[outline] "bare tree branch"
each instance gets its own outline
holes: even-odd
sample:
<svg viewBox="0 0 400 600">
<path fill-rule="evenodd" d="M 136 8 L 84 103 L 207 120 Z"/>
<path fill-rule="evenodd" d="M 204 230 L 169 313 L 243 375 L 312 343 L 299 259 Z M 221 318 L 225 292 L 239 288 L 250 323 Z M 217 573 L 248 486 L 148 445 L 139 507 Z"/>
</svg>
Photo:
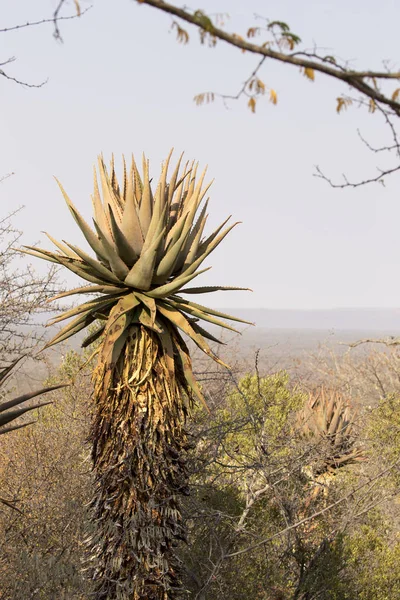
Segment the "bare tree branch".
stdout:
<svg viewBox="0 0 400 600">
<path fill-rule="evenodd" d="M 262 26 L 250 27 L 247 32 L 247 39 L 235 33 L 228 32 L 220 26 L 222 19 L 199 10 L 193 10 L 187 7 L 179 7 L 172 3 L 161 0 L 136 0 L 140 4 L 145 4 L 168 14 L 173 18 L 172 27 L 177 31 L 177 40 L 186 45 L 189 41 L 189 33 L 180 25 L 182 21 L 196 27 L 200 35 L 200 41 L 214 47 L 218 41 L 222 41 L 243 52 L 249 52 L 261 58 L 252 72 L 235 93 L 229 94 L 210 91 L 198 94 L 193 98 L 197 105 L 212 102 L 219 97 L 227 107 L 227 100 L 237 100 L 243 97 L 249 97 L 248 106 L 255 114 L 257 100 L 269 90 L 271 103 L 277 104 L 277 94 L 275 90 L 267 87 L 258 74 L 267 59 L 298 68 L 309 80 L 314 81 L 316 72 L 346 85 L 361 95 L 355 99 L 343 94 L 336 99 L 338 114 L 352 104 L 366 107 L 370 113 L 381 111 L 394 141 L 375 151 L 371 145 L 366 143 L 367 147 L 376 153 L 395 152 L 400 163 L 400 147 L 398 143 L 396 129 L 390 118 L 400 116 L 400 86 L 387 92 L 381 88 L 382 83 L 394 82 L 400 79 L 400 70 L 391 68 L 386 60 L 383 71 L 352 69 L 349 62 L 327 53 L 325 49 L 317 48 L 297 50 L 296 46 L 301 42 L 300 37 L 291 32 L 288 25 L 279 21 L 271 21 L 258 15 L 254 17 L 264 22 Z M 388 167 L 378 168 L 376 174 L 354 181 L 343 174 L 343 181 L 335 181 L 316 166 L 314 176 L 321 178 L 335 188 L 353 188 L 372 183 L 384 184 L 384 178 L 400 171 L 400 164 Z M 266 35 L 266 42 L 255 44 L 252 40 L 260 34 Z"/>
<path fill-rule="evenodd" d="M 59 22 L 78 18 L 90 10 L 91 6 L 81 10 L 78 0 L 74 0 L 76 9 L 76 13 L 72 15 L 61 16 L 60 13 L 65 2 L 65 0 L 59 0 L 58 4 L 51 18 L 44 18 L 36 21 L 32 21 L 0 29 L 0 33 L 6 33 L 23 29 L 51 23 L 54 27 L 54 38 L 58 41 L 63 42 L 59 27 Z M 11 75 L 2 69 L 0 69 L 0 75 L 6 79 L 24 87 L 31 88 L 41 88 L 47 83 L 47 79 L 37 84 L 31 83 Z M 12 57 L 1 63 L 0 62 L 0 67 L 11 63 L 15 61 L 15 57 Z"/>
<path fill-rule="evenodd" d="M 345 344 L 341 343 L 342 345 L 346 345 L 351 348 L 354 348 L 363 344 L 371 343 L 378 344 L 383 344 L 389 347 L 392 346 L 396 346 L 400 345 L 400 338 L 390 337 L 389 338 L 381 339 L 363 338 L 365 339 L 358 340 L 354 342 L 349 344 Z"/>
<path fill-rule="evenodd" d="M 0 69 L 0 76 L 2 76 L 9 80 L 14 82 L 24 87 L 33 88 L 40 88 L 44 86 L 47 82 L 48 81 L 47 79 L 38 84 L 33 84 L 16 78 L 8 74 L 2 69 Z M 15 57 L 12 57 L 6 61 L 0 64 L 2 65 L 9 64 L 15 61 Z"/>
<path fill-rule="evenodd" d="M 59 10 L 55 12 L 51 18 L 46 18 L 36 21 L 32 21 L 0 29 L 0 33 L 4 33 L 18 30 L 23 29 L 28 27 L 32 27 L 44 24 L 54 23 L 56 18 L 56 22 L 68 20 L 75 19 L 80 16 L 82 16 L 92 8 L 91 5 L 80 12 L 80 15 L 76 14 L 64 16 L 59 16 Z"/>
<path fill-rule="evenodd" d="M 312 70 L 343 82 L 375 102 L 391 108 L 396 115 L 400 117 L 400 104 L 380 91 L 375 84 L 370 85 L 364 80 L 400 80 L 400 72 L 386 72 L 370 70 L 360 71 L 347 68 L 336 64 L 336 60 L 332 58 L 330 62 L 327 58 L 314 53 L 300 52 L 283 53 L 272 49 L 267 44 L 259 45 L 252 43 L 233 33 L 229 33 L 214 25 L 209 17 L 201 11 L 190 12 L 186 9 L 178 7 L 162 0 L 136 0 L 140 4 L 146 4 L 164 12 L 179 18 L 186 22 L 195 26 L 201 31 L 215 39 L 223 41 L 236 48 L 289 65 Z"/>
<path fill-rule="evenodd" d="M 48 269 L 45 274 L 37 274 L 30 265 L 25 265 L 20 269 L 18 264 L 19 256 L 13 249 L 22 234 L 12 224 L 12 218 L 16 211 L 12 214 L 0 219 L 0 363 L 6 363 L 22 354 L 30 354 L 44 337 L 44 330 L 39 315 L 48 315 L 49 311 L 47 299 L 53 296 L 60 288 L 57 279 L 57 269 L 53 268 Z"/>
<path fill-rule="evenodd" d="M 357 492 L 369 485 L 376 480 L 381 478 L 385 475 L 390 472 L 400 463 L 400 459 L 399 459 L 383 470 L 374 477 L 369 479 L 350 491 L 349 493 L 329 505 L 307 517 L 293 524 L 269 537 L 254 544 L 248 547 L 226 555 L 225 558 L 229 558 L 249 552 L 268 543 L 274 539 L 283 535 L 288 532 L 296 529 L 302 525 L 315 519 L 325 513 L 331 510 L 340 504 L 351 498 Z"/>
</svg>

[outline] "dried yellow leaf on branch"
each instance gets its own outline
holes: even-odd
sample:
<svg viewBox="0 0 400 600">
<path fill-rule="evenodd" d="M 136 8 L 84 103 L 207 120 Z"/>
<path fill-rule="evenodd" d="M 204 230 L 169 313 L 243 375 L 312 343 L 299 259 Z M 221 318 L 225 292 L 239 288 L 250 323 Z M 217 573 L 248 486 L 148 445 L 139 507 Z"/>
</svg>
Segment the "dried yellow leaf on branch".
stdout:
<svg viewBox="0 0 400 600">
<path fill-rule="evenodd" d="M 253 97 L 251 97 L 248 102 L 248 106 L 251 110 L 253 114 L 254 113 L 256 112 L 256 99 Z"/>
<path fill-rule="evenodd" d="M 376 109 L 376 102 L 371 98 L 369 102 L 369 111 L 370 113 L 374 113 Z"/>
<path fill-rule="evenodd" d="M 392 96 L 392 100 L 395 101 L 399 100 L 398 99 L 398 97 L 400 93 L 400 88 L 398 88 L 393 92 Z"/>
<path fill-rule="evenodd" d="M 252 38 L 259 34 L 260 30 L 260 28 L 258 27 L 252 27 L 248 29 L 247 33 L 247 37 Z"/>
<path fill-rule="evenodd" d="M 342 109 L 346 109 L 352 104 L 352 100 L 349 98 L 342 97 L 338 97 L 337 99 L 337 103 L 336 112 L 339 113 L 340 113 Z"/>
<path fill-rule="evenodd" d="M 277 94 L 275 90 L 271 89 L 270 92 L 270 102 L 272 102 L 275 106 L 277 103 L 278 99 Z"/>
<path fill-rule="evenodd" d="M 257 94 L 264 94 L 266 89 L 264 82 L 260 79 L 256 77 L 257 78 L 254 78 L 249 82 L 248 87 L 249 91 L 253 91 L 254 89 Z"/>
<path fill-rule="evenodd" d="M 205 103 L 209 103 L 214 101 L 216 95 L 212 92 L 205 92 L 207 93 L 202 93 L 195 96 L 194 97 L 193 99 L 197 106 L 199 106 Z"/>
<path fill-rule="evenodd" d="M 177 34 L 177 41 L 180 43 L 187 44 L 189 41 L 189 35 L 186 30 L 181 27 L 176 21 L 173 21 L 171 28 L 176 28 Z"/>
<path fill-rule="evenodd" d="M 264 94 L 265 92 L 265 85 L 263 81 L 259 79 L 258 78 L 256 83 L 257 87 L 257 91 L 260 93 Z"/>
<path fill-rule="evenodd" d="M 315 74 L 314 69 L 313 69 L 309 67 L 305 67 L 303 71 L 304 74 L 309 80 L 314 81 L 315 79 Z"/>
<path fill-rule="evenodd" d="M 337 103 L 336 112 L 339 113 L 340 113 L 344 105 L 344 99 L 339 97 L 337 99 Z"/>
</svg>

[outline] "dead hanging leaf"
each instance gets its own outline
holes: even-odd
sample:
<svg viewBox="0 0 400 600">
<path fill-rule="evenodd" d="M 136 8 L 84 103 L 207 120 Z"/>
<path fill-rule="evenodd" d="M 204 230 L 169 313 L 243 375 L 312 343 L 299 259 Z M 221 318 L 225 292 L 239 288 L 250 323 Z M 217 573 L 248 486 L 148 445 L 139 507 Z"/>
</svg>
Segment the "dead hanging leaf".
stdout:
<svg viewBox="0 0 400 600">
<path fill-rule="evenodd" d="M 272 89 L 270 89 L 270 96 L 269 100 L 275 105 L 277 104 L 278 99 L 276 91 Z"/>
<path fill-rule="evenodd" d="M 258 93 L 263 94 L 265 93 L 265 85 L 263 81 L 259 79 L 257 79 L 256 82 L 256 89 Z"/>
<path fill-rule="evenodd" d="M 393 93 L 391 98 L 392 98 L 393 101 L 397 101 L 398 99 L 398 97 L 400 93 L 400 88 L 397 88 Z"/>
<path fill-rule="evenodd" d="M 193 99 L 197 106 L 201 106 L 204 102 L 205 98 L 205 94 L 202 93 L 202 94 L 195 95 Z"/>
<path fill-rule="evenodd" d="M 337 105 L 336 112 L 339 113 L 341 112 L 342 108 L 346 108 L 344 99 L 340 97 L 338 97 L 337 100 Z"/>
<path fill-rule="evenodd" d="M 313 69 L 309 67 L 306 67 L 303 69 L 303 73 L 309 80 L 314 81 L 315 79 L 315 74 L 314 69 Z"/>
<path fill-rule="evenodd" d="M 207 41 L 209 47 L 215 47 L 217 43 L 217 37 L 211 33 L 203 29 L 199 29 L 199 35 L 201 43 L 201 44 L 205 44 Z"/>
<path fill-rule="evenodd" d="M 248 87 L 249 91 L 253 91 L 253 90 L 258 94 L 264 94 L 266 89 L 266 87 L 263 81 L 256 77 L 249 82 Z"/>
<path fill-rule="evenodd" d="M 370 78 L 373 84 L 374 89 L 377 91 L 379 90 L 376 78 L 374 77 L 372 77 Z"/>
<path fill-rule="evenodd" d="M 248 106 L 252 112 L 253 113 L 257 112 L 256 111 L 256 99 L 253 97 L 251 97 L 248 102 Z"/>
<path fill-rule="evenodd" d="M 258 27 L 252 27 L 248 29 L 247 33 L 247 37 L 252 38 L 256 37 L 260 32 L 260 28 Z"/>
<path fill-rule="evenodd" d="M 177 32 L 177 41 L 186 45 L 189 41 L 189 35 L 186 30 L 181 27 L 176 21 L 172 21 L 171 29 L 175 28 Z"/>
<path fill-rule="evenodd" d="M 283 36 L 279 41 L 279 45 L 283 48 L 288 48 L 289 50 L 293 50 L 295 46 L 295 44 L 292 38 L 287 36 Z"/>
<path fill-rule="evenodd" d="M 293 50 L 297 44 L 298 45 L 301 41 L 301 38 L 297 35 L 289 31 L 284 31 L 278 41 L 278 45 L 283 48 L 287 48 L 291 50 Z"/>
<path fill-rule="evenodd" d="M 375 100 L 371 98 L 369 102 L 369 109 L 368 109 L 370 113 L 374 113 L 376 109 L 377 106 Z"/>
<path fill-rule="evenodd" d="M 337 100 L 337 104 L 336 111 L 338 114 L 340 113 L 342 109 L 346 109 L 352 104 L 352 100 L 349 98 L 342 97 L 338 97 Z"/>
<path fill-rule="evenodd" d="M 200 106 L 205 103 L 210 103 L 214 101 L 215 99 L 215 94 L 212 92 L 205 92 L 207 93 L 202 93 L 195 96 L 194 97 L 193 99 L 197 106 Z"/>
<path fill-rule="evenodd" d="M 76 9 L 77 16 L 81 16 L 81 10 L 80 5 L 78 1 L 79 0 L 74 0 L 74 2 Z"/>
</svg>

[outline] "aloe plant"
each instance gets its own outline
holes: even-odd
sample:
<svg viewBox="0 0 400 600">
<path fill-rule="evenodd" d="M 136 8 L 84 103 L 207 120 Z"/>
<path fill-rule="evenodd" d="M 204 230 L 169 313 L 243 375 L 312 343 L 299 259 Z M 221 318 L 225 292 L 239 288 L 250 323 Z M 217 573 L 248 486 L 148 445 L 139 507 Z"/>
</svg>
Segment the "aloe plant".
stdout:
<svg viewBox="0 0 400 600">
<path fill-rule="evenodd" d="M 317 444 L 321 444 L 321 460 L 315 476 L 324 476 L 328 474 L 334 474 L 338 469 L 358 462 L 365 459 L 365 455 L 362 449 L 357 446 L 357 437 L 354 425 L 356 411 L 352 408 L 349 400 L 338 391 L 322 387 L 309 395 L 309 399 L 303 411 L 299 414 L 298 423 L 303 435 Z"/>
<path fill-rule="evenodd" d="M 179 500 L 180 495 L 188 493 L 188 476 L 184 457 L 188 446 L 185 424 L 193 397 L 205 401 L 193 374 L 188 348 L 182 334 L 188 336 L 201 350 L 218 363 L 223 364 L 208 343 L 219 340 L 199 324 L 201 320 L 235 331 L 224 319 L 246 322 L 189 300 L 191 295 L 244 288 L 222 287 L 184 287 L 207 269 L 200 269 L 203 262 L 237 223 L 226 226 L 227 220 L 208 236 L 204 235 L 208 202 L 205 197 L 211 184 L 204 185 L 205 171 L 198 177 L 196 163 L 187 164 L 181 169 L 182 156 L 167 181 L 170 154 L 163 165 L 161 175 L 153 193 L 148 161 L 143 157 L 142 176 L 133 157 L 129 173 L 123 160 L 122 187 L 118 183 L 113 163 L 108 171 L 101 156 L 98 162 L 101 192 L 95 171 L 93 201 L 94 211 L 93 228 L 86 223 L 60 184 L 61 191 L 71 213 L 95 256 L 74 245 L 48 237 L 58 247 L 56 252 L 25 246 L 27 253 L 64 266 L 90 284 L 57 296 L 96 294 L 94 298 L 53 319 L 52 324 L 73 318 L 50 342 L 48 346 L 65 340 L 95 322 L 100 324 L 83 342 L 84 348 L 100 338 L 94 375 L 94 415 L 91 433 L 93 462 L 96 479 L 96 489 L 92 504 L 95 532 L 91 540 L 94 579 L 97 583 L 97 600 L 134 599 L 164 600 L 178 597 L 181 592 L 179 565 L 174 548 L 185 535 Z"/>
</svg>

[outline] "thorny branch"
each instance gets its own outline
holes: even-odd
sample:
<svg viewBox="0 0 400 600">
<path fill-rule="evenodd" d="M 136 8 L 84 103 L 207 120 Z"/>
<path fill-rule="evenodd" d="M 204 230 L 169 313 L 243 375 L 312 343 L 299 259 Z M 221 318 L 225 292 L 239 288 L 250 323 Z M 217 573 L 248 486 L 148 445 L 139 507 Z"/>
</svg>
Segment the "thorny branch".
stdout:
<svg viewBox="0 0 400 600">
<path fill-rule="evenodd" d="M 341 189 L 350 187 L 355 188 L 372 183 L 379 183 L 384 185 L 384 177 L 400 171 L 400 163 L 393 167 L 384 169 L 377 168 L 379 174 L 359 181 L 351 181 L 343 174 L 343 182 L 339 183 L 335 182 L 323 173 L 319 166 L 316 166 L 314 176 L 318 177 L 328 182 L 331 187 Z M 392 143 L 381 147 L 374 147 L 364 137 L 358 129 L 357 131 L 358 135 L 364 145 L 372 152 L 376 154 L 386 153 L 390 154 L 394 152 L 400 161 L 400 143 L 396 129 L 390 114 L 380 106 L 376 106 L 374 110 L 378 110 L 382 116 L 392 139 Z"/>
<path fill-rule="evenodd" d="M 0 76 L 2 76 L 9 80 L 14 82 L 24 87 L 31 88 L 40 88 L 46 84 L 48 80 L 45 80 L 38 84 L 34 84 L 23 81 L 12 76 L 8 74 L 2 69 L 0 69 Z M 15 57 L 11 57 L 2 63 L 0 63 L 0 67 L 11 63 L 15 61 L 16 59 Z"/>
<path fill-rule="evenodd" d="M 76 19 L 78 16 L 82 16 L 91 9 L 91 5 L 83 10 L 81 10 L 79 14 L 76 14 L 64 16 L 60 16 L 59 14 L 61 7 L 65 0 L 57 8 L 55 12 L 51 18 L 46 18 L 36 21 L 29 21 L 25 23 L 3 28 L 0 29 L 0 33 L 5 33 L 39 25 L 51 23 L 55 25 L 61 21 Z"/>
<path fill-rule="evenodd" d="M 35 21 L 31 21 L 0 29 L 0 33 L 7 33 L 27 28 L 39 26 L 45 24 L 53 24 L 54 28 L 53 36 L 58 41 L 63 42 L 59 27 L 59 22 L 69 20 L 75 19 L 85 14 L 91 8 L 90 6 L 82 10 L 81 10 L 78 0 L 74 0 L 76 10 L 75 14 L 63 16 L 60 13 L 65 2 L 65 0 L 59 0 L 58 4 L 51 18 L 45 18 Z M 47 79 L 37 84 L 28 82 L 12 76 L 1 68 L 0 69 L 0 75 L 6 79 L 24 87 L 31 88 L 41 88 L 47 83 Z M 11 57 L 0 64 L 0 68 L 15 61 L 16 57 Z"/>
</svg>

